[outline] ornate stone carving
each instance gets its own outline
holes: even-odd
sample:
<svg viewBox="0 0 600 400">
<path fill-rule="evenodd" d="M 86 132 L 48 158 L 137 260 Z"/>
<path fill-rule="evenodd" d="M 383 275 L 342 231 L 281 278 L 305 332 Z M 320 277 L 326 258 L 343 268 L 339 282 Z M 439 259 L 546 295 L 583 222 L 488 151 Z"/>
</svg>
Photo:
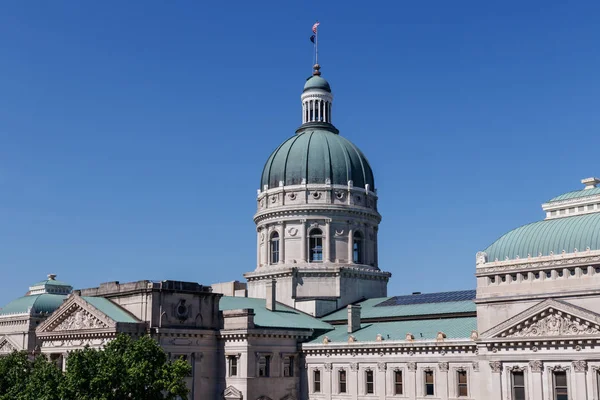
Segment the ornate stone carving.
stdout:
<svg viewBox="0 0 600 400">
<path fill-rule="evenodd" d="M 66 331 L 88 329 L 106 328 L 108 326 L 102 322 L 98 319 L 93 316 L 83 309 L 79 309 L 71 314 L 56 327 L 53 331 Z"/>
<path fill-rule="evenodd" d="M 479 362 L 472 362 L 472 367 L 474 372 L 479 372 Z"/>
<path fill-rule="evenodd" d="M 190 309 L 189 305 L 186 304 L 186 300 L 184 299 L 180 299 L 175 308 L 175 313 L 177 318 L 182 322 L 186 321 L 189 317 Z"/>
<path fill-rule="evenodd" d="M 577 360 L 579 361 L 574 361 L 572 362 L 573 370 L 576 372 L 581 373 L 585 373 L 587 370 L 587 362 L 582 360 Z"/>
<path fill-rule="evenodd" d="M 325 336 L 323 339 L 322 343 L 324 344 L 328 344 L 330 342 L 330 338 L 329 340 L 328 336 Z"/>
<path fill-rule="evenodd" d="M 499 361 L 492 361 L 494 362 L 490 362 L 489 365 L 493 373 L 501 373 L 502 371 L 502 363 Z"/>
<path fill-rule="evenodd" d="M 296 193 L 289 193 L 288 196 L 290 200 L 295 200 L 297 196 Z"/>
<path fill-rule="evenodd" d="M 298 231 L 298 229 L 294 227 L 290 227 L 288 230 L 288 234 L 293 237 L 295 237 L 297 235 Z"/>
<path fill-rule="evenodd" d="M 359 364 L 357 363 L 350 363 L 350 370 L 354 372 L 358 371 L 359 367 Z"/>
<path fill-rule="evenodd" d="M 417 369 L 417 363 L 415 362 L 410 362 L 406 364 L 409 371 L 415 372 Z"/>
<path fill-rule="evenodd" d="M 543 372 L 543 365 L 542 361 L 538 360 L 534 360 L 529 362 L 529 366 L 532 372 L 536 373 L 540 373 Z"/>
<path fill-rule="evenodd" d="M 382 372 L 387 370 L 387 363 L 383 362 L 378 362 L 377 367 L 378 365 L 378 370 Z"/>
<path fill-rule="evenodd" d="M 549 313 L 548 315 L 537 321 L 514 332 L 506 334 L 506 337 L 524 337 L 547 336 L 565 336 L 586 335 L 599 334 L 600 331 L 594 327 L 572 320 L 563 315 L 558 315 L 554 313 Z"/>
<path fill-rule="evenodd" d="M 479 339 L 477 338 L 479 338 L 478 331 L 474 330 L 471 332 L 470 339 L 474 341 Z"/>
<path fill-rule="evenodd" d="M 548 369 L 551 371 L 564 372 L 569 370 L 570 368 L 571 367 L 561 365 L 559 364 L 560 365 L 548 366 Z"/>
<path fill-rule="evenodd" d="M 0 340 L 0 353 L 12 353 L 13 351 L 17 351 L 16 347 L 12 345 L 13 344 L 9 342 L 8 339 L 4 338 L 3 340 Z"/>
<path fill-rule="evenodd" d="M 487 253 L 481 251 L 476 253 L 476 265 L 481 265 L 486 263 L 488 259 Z"/>
<path fill-rule="evenodd" d="M 324 364 L 324 368 L 326 372 L 331 372 L 332 368 L 332 363 L 330 362 L 328 362 Z"/>
<path fill-rule="evenodd" d="M 507 371 L 512 372 L 512 371 L 521 372 L 525 371 L 527 368 L 526 366 L 518 365 L 514 365 L 512 366 L 507 366 L 506 369 Z"/>
<path fill-rule="evenodd" d="M 449 363 L 447 362 L 439 362 L 438 365 L 439 370 L 442 372 L 448 372 L 449 367 Z"/>
<path fill-rule="evenodd" d="M 336 191 L 335 194 L 336 198 L 340 200 L 343 200 L 345 197 L 345 193 L 342 191 Z"/>
<path fill-rule="evenodd" d="M 344 235 L 344 231 L 343 229 L 339 230 L 336 229 L 335 232 L 335 236 L 337 237 L 342 236 Z"/>
</svg>

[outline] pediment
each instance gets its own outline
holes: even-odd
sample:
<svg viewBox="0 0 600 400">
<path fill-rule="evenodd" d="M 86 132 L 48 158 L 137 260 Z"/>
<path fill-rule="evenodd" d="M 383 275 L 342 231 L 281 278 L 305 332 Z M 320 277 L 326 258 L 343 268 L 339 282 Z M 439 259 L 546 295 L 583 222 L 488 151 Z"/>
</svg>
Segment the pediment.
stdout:
<svg viewBox="0 0 600 400">
<path fill-rule="evenodd" d="M 242 400 L 243 398 L 242 392 L 234 387 L 230 386 L 225 389 L 225 390 L 223 394 L 224 399 L 229 400 Z"/>
<path fill-rule="evenodd" d="M 9 354 L 15 351 L 20 351 L 19 346 L 6 336 L 1 336 L 0 339 L 0 354 Z"/>
<path fill-rule="evenodd" d="M 37 329 L 38 334 L 42 333 L 63 333 L 76 332 L 92 330 L 102 330 L 116 327 L 116 322 L 80 297 L 81 296 L 73 295 L 68 299 L 41 325 Z"/>
<path fill-rule="evenodd" d="M 600 336 L 600 315 L 580 307 L 559 300 L 547 299 L 513 317 L 482 334 L 480 340 L 491 339 L 547 338 L 578 336 Z"/>
</svg>

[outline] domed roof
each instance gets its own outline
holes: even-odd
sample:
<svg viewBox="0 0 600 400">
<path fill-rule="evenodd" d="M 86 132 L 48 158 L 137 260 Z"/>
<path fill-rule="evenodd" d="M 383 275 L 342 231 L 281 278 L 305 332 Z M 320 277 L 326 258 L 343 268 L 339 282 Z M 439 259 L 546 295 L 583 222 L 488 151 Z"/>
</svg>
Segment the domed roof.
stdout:
<svg viewBox="0 0 600 400">
<path fill-rule="evenodd" d="M 502 261 L 506 259 L 526 258 L 530 255 L 536 258 L 540 253 L 543 257 L 551 254 L 561 254 L 563 250 L 567 253 L 578 251 L 585 251 L 589 246 L 589 250 L 600 250 L 600 213 L 592 213 L 590 214 L 576 215 L 567 217 L 540 221 L 519 227 L 503 235 L 485 250 L 489 262 Z"/>
<path fill-rule="evenodd" d="M 304 91 L 308 90 L 309 89 L 321 89 L 331 93 L 331 89 L 329 83 L 323 78 L 319 75 L 314 75 L 307 79 L 307 80 L 304 86 Z"/>
<path fill-rule="evenodd" d="M 269 188 L 275 188 L 279 186 L 279 182 L 283 181 L 285 186 L 301 184 L 304 179 L 307 184 L 325 184 L 327 179 L 333 184 L 347 186 L 349 181 L 353 181 L 353 186 L 363 188 L 368 184 L 371 191 L 375 189 L 373 172 L 365 156 L 356 146 L 343 137 L 325 127 L 326 124 L 313 123 L 312 128 L 305 123 L 303 130 L 285 141 L 271 154 L 266 163 L 263 170 L 260 189 L 263 190 L 266 184 Z"/>
<path fill-rule="evenodd" d="M 25 313 L 34 314 L 42 314 L 54 312 L 63 302 L 66 299 L 67 295 L 49 294 L 39 294 L 37 295 L 29 295 L 21 297 L 10 302 L 4 307 L 0 309 L 0 315 L 13 314 L 21 314 Z"/>
</svg>

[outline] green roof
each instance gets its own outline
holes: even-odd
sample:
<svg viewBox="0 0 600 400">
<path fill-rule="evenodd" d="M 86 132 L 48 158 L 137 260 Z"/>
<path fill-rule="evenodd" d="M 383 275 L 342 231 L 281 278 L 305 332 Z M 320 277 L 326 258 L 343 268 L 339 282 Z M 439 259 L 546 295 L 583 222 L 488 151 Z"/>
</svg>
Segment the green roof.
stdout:
<svg viewBox="0 0 600 400">
<path fill-rule="evenodd" d="M 30 295 L 19 298 L 8 303 L 4 308 L 0 309 L 0 315 L 30 313 L 30 314 L 51 313 L 55 311 L 63 302 L 66 299 L 67 295 L 47 294 L 39 294 L 37 295 Z"/>
<path fill-rule="evenodd" d="M 348 181 L 353 181 L 353 185 L 364 189 L 368 183 L 371 191 L 375 189 L 373 173 L 369 163 L 363 153 L 353 144 L 345 138 L 323 126 L 310 126 L 306 123 L 304 128 L 295 135 L 285 141 L 270 155 L 263 169 L 260 188 L 278 188 L 281 181 L 286 185 L 299 185 L 304 181 L 308 184 L 324 184 L 328 181 L 335 185 L 348 185 Z"/>
<path fill-rule="evenodd" d="M 550 255 L 550 251 L 554 254 L 560 254 L 563 250 L 567 253 L 572 253 L 576 250 L 585 251 L 588 247 L 592 250 L 600 250 L 600 213 L 587 214 L 540 221 L 519 227 L 503 235 L 485 250 L 489 261 L 509 259 L 526 258 L 530 255 L 535 258 L 540 253 L 544 256 Z"/>
<path fill-rule="evenodd" d="M 477 324 L 476 317 L 461 317 L 457 318 L 453 318 L 431 319 L 366 323 L 361 324 L 361 329 L 351 334 L 360 342 L 371 341 L 376 341 L 377 334 L 381 334 L 385 340 L 401 340 L 405 339 L 407 333 L 411 333 L 416 340 L 431 340 L 436 338 L 438 332 L 442 332 L 446 334 L 447 339 L 466 339 L 470 337 L 472 331 L 477 329 Z M 333 342 L 347 342 L 349 335 L 347 331 L 347 325 L 337 325 L 334 330 L 322 334 L 310 341 L 313 343 L 321 343 L 326 335 Z"/>
<path fill-rule="evenodd" d="M 85 296 L 81 298 L 83 299 L 97 309 L 106 315 L 113 320 L 117 322 L 130 323 L 137 323 L 141 321 L 134 317 L 130 313 L 118 305 L 114 303 L 110 300 L 102 297 L 91 297 Z"/>
<path fill-rule="evenodd" d="M 404 305 L 382 306 L 376 306 L 392 297 L 385 298 L 373 298 L 355 304 L 361 305 L 361 319 L 382 318 L 407 317 L 413 317 L 429 315 L 450 314 L 472 312 L 476 312 L 476 307 L 474 302 L 470 300 L 466 301 L 442 302 L 438 302 Z M 347 309 L 343 308 L 321 318 L 326 321 L 347 320 Z"/>
<path fill-rule="evenodd" d="M 549 200 L 548 202 L 552 202 L 571 199 L 596 195 L 600 194 L 600 186 L 595 188 L 585 189 L 574 191 L 568 192 L 555 197 Z"/>
<path fill-rule="evenodd" d="M 255 314 L 254 320 L 255 326 L 259 327 L 268 328 L 306 329 L 319 330 L 331 330 L 332 326 L 311 316 L 277 302 L 276 311 L 266 310 L 266 299 L 239 297 L 223 296 L 220 300 L 220 311 L 240 309 L 253 309 Z"/>
<path fill-rule="evenodd" d="M 41 281 L 31 285 L 32 287 L 39 286 L 51 285 L 52 286 L 59 286 L 72 287 L 71 285 L 65 282 L 57 280 L 51 279 L 46 279 L 48 280 Z"/>
<path fill-rule="evenodd" d="M 308 90 L 309 89 L 320 89 L 324 90 L 328 92 L 331 92 L 331 88 L 329 84 L 325 79 L 320 76 L 316 75 L 314 75 L 307 79 L 307 80 L 304 86 L 304 91 Z"/>
</svg>

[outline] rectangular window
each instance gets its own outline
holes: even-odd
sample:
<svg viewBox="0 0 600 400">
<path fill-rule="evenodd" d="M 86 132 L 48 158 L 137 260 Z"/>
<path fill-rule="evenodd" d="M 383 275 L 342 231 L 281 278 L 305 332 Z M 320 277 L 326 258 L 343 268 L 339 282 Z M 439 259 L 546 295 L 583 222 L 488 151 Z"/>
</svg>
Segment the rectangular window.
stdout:
<svg viewBox="0 0 600 400">
<path fill-rule="evenodd" d="M 237 364 L 238 360 L 236 356 L 228 356 L 229 370 L 229 376 L 237 376 L 237 369 L 238 365 Z"/>
<path fill-rule="evenodd" d="M 467 371 L 458 371 L 457 374 L 458 396 L 461 397 L 467 397 L 468 395 Z"/>
<path fill-rule="evenodd" d="M 373 394 L 374 392 L 374 376 L 373 371 L 369 370 L 367 370 L 366 372 L 365 370 L 366 390 L 366 394 Z"/>
<path fill-rule="evenodd" d="M 322 237 L 312 237 L 311 236 L 309 246 L 310 244 L 310 261 L 313 262 L 321 262 L 323 259 L 323 254 Z"/>
<path fill-rule="evenodd" d="M 525 400 L 525 385 L 524 372 L 520 371 L 512 371 L 512 386 L 513 400 Z"/>
<path fill-rule="evenodd" d="M 277 264 L 279 261 L 279 239 L 275 237 L 271 239 L 271 264 Z"/>
<path fill-rule="evenodd" d="M 568 391 L 567 376 L 565 371 L 556 371 L 553 373 L 554 395 L 554 400 L 568 400 Z"/>
<path fill-rule="evenodd" d="M 294 375 L 294 358 L 293 356 L 289 356 L 284 358 L 284 369 L 283 374 L 284 372 L 284 377 L 293 377 Z"/>
<path fill-rule="evenodd" d="M 434 388 L 434 375 L 433 371 L 424 371 L 425 387 L 425 395 L 428 396 L 434 396 L 435 393 Z"/>
<path fill-rule="evenodd" d="M 347 387 L 346 382 L 347 384 L 346 370 L 343 369 L 339 371 L 338 381 L 339 379 L 339 393 L 346 393 L 347 391 Z"/>
<path fill-rule="evenodd" d="M 318 393 L 322 392 L 321 391 L 321 377 L 320 370 L 317 369 L 313 371 L 313 392 Z"/>
<path fill-rule="evenodd" d="M 397 370 L 395 371 L 394 372 L 394 394 L 398 395 L 402 395 L 403 393 L 403 385 L 402 372 L 403 371 Z"/>
<path fill-rule="evenodd" d="M 267 356 L 260 356 L 259 361 L 259 365 L 258 372 L 259 377 L 269 377 L 270 375 L 270 366 L 271 356 L 265 355 Z"/>
</svg>

